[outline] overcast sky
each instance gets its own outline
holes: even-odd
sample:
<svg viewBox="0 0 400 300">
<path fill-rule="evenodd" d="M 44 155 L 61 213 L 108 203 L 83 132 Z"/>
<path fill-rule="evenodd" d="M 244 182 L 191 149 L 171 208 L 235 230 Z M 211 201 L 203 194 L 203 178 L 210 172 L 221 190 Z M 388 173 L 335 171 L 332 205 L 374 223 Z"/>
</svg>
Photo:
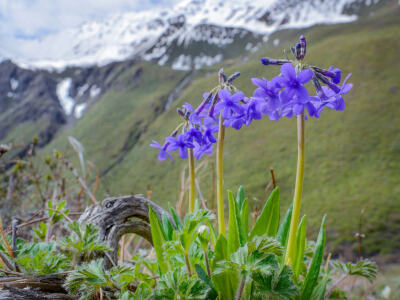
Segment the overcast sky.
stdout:
<svg viewBox="0 0 400 300">
<path fill-rule="evenodd" d="M 74 27 L 86 21 L 99 20 L 103 19 L 110 15 L 121 12 L 147 10 L 159 6 L 167 8 L 178 0 L 0 0 L 0 50 L 5 47 L 9 49 L 17 45 L 22 40 L 39 38 L 51 33 L 70 27 Z"/>
</svg>

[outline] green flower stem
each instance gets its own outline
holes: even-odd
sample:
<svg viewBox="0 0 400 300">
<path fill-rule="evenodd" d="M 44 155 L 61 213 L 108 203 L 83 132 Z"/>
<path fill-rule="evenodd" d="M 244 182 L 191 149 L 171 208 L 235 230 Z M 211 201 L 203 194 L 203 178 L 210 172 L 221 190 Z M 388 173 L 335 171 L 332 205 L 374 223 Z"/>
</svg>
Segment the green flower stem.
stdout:
<svg viewBox="0 0 400 300">
<path fill-rule="evenodd" d="M 220 114 L 219 121 L 219 126 L 218 137 L 216 157 L 217 173 L 217 200 L 218 222 L 219 234 L 225 235 L 225 225 L 224 214 L 223 191 L 223 149 L 225 133 L 225 128 L 223 122 L 222 114 Z"/>
<path fill-rule="evenodd" d="M 295 190 L 294 194 L 293 207 L 293 211 L 290 226 L 288 244 L 286 252 L 285 263 L 292 266 L 296 240 L 296 235 L 300 214 L 301 202 L 303 186 L 304 176 L 305 149 L 304 134 L 305 122 L 304 113 L 297 117 L 298 148 L 298 157 L 296 179 Z"/>
<path fill-rule="evenodd" d="M 240 300 L 241 299 L 244 288 L 246 281 L 246 277 L 247 276 L 243 275 L 239 288 L 236 298 L 236 300 Z"/>
<path fill-rule="evenodd" d="M 190 265 L 189 258 L 188 254 L 185 254 L 185 261 L 187 268 L 189 277 L 192 277 L 192 274 Z"/>
<path fill-rule="evenodd" d="M 209 278 L 212 279 L 211 271 L 210 268 L 209 261 L 206 249 L 203 249 L 205 261 L 208 275 Z"/>
<path fill-rule="evenodd" d="M 189 213 L 191 213 L 194 211 L 195 201 L 195 171 L 194 160 L 193 149 L 191 148 L 189 148 L 189 167 L 190 185 L 189 204 Z"/>
</svg>

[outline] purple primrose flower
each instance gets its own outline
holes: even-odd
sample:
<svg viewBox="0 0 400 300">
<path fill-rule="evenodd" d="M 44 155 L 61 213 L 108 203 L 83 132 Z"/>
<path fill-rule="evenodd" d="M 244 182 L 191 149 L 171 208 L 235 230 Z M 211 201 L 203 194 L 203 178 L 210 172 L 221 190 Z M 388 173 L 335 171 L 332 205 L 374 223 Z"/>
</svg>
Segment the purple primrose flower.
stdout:
<svg viewBox="0 0 400 300">
<path fill-rule="evenodd" d="M 166 141 L 170 143 L 169 147 L 168 148 L 169 151 L 174 151 L 179 150 L 179 154 L 182 159 L 186 159 L 187 157 L 187 148 L 194 148 L 194 144 L 188 141 L 187 142 L 187 138 L 186 134 L 181 134 L 176 137 L 174 137 L 170 136 L 166 138 Z"/>
</svg>

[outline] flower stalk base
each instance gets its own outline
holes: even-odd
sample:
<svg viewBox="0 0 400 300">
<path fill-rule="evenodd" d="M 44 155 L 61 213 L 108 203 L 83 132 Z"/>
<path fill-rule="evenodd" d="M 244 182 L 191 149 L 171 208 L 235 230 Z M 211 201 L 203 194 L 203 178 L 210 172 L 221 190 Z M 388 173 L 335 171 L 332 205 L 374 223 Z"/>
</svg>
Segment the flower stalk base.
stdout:
<svg viewBox="0 0 400 300">
<path fill-rule="evenodd" d="M 304 137 L 305 121 L 304 113 L 297 117 L 298 148 L 298 156 L 296 178 L 294 197 L 293 204 L 293 211 L 290 226 L 289 236 L 285 259 L 285 263 L 292 266 L 296 240 L 297 229 L 299 221 L 302 195 L 304 176 L 305 149 L 305 141 Z"/>
<path fill-rule="evenodd" d="M 220 114 L 219 121 L 219 126 L 218 137 L 216 158 L 217 172 L 217 202 L 218 220 L 218 224 L 219 234 L 225 235 L 225 225 L 224 214 L 223 191 L 223 149 L 225 133 L 225 128 L 223 122 L 222 114 Z"/>
<path fill-rule="evenodd" d="M 194 211 L 195 201 L 195 171 L 194 160 L 193 149 L 191 148 L 189 148 L 189 169 L 190 185 L 189 204 L 189 213 L 191 213 Z"/>
</svg>

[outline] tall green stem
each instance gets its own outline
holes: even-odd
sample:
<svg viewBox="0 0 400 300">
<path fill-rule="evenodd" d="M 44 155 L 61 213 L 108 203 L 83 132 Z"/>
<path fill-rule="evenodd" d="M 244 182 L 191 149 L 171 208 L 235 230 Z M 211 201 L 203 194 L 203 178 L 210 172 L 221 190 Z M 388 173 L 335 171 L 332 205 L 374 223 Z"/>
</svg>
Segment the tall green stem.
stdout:
<svg viewBox="0 0 400 300">
<path fill-rule="evenodd" d="M 223 122 L 222 114 L 220 114 L 219 121 L 219 126 L 218 137 L 216 158 L 217 172 L 217 200 L 218 222 L 219 234 L 225 235 L 225 225 L 224 214 L 223 191 L 223 149 L 225 133 L 225 128 Z"/>
<path fill-rule="evenodd" d="M 294 194 L 293 207 L 293 211 L 291 220 L 289 236 L 288 243 L 285 260 L 285 263 L 292 266 L 296 240 L 296 235 L 300 214 L 301 202 L 303 186 L 304 174 L 305 148 L 304 135 L 305 122 L 304 113 L 297 117 L 297 124 L 298 146 L 298 156 L 296 178 L 295 190 Z"/>
<path fill-rule="evenodd" d="M 189 148 L 189 167 L 190 185 L 189 204 L 189 213 L 191 213 L 194 211 L 195 201 L 195 173 L 194 160 L 193 149 L 191 148 Z"/>
</svg>

